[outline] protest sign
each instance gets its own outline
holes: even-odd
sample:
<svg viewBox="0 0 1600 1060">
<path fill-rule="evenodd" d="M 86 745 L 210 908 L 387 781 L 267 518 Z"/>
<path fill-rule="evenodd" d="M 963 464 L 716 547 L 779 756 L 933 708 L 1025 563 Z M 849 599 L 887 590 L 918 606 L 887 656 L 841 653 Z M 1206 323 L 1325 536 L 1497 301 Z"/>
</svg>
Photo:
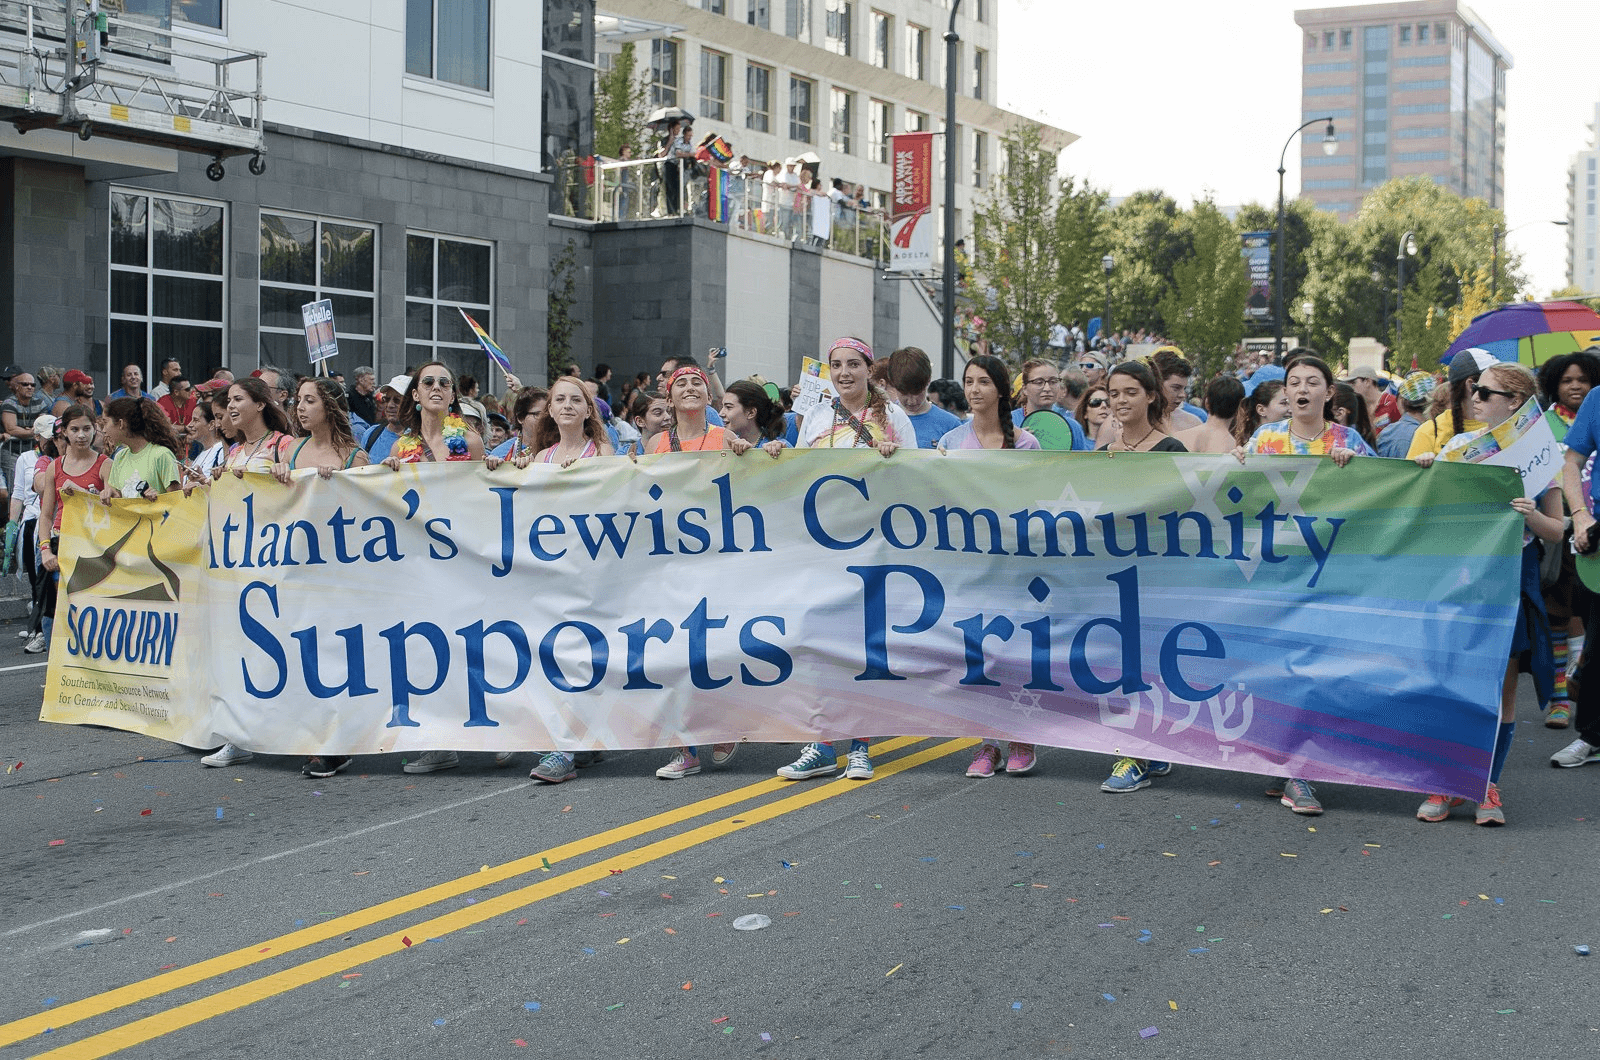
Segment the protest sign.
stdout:
<svg viewBox="0 0 1600 1060">
<path fill-rule="evenodd" d="M 1530 398 L 1517 412 L 1497 426 L 1458 443 L 1453 440 L 1440 454 L 1445 460 L 1512 468 L 1520 474 L 1524 497 L 1536 498 L 1556 482 L 1563 459 L 1562 450 L 1535 398 Z"/>
<path fill-rule="evenodd" d="M 302 311 L 310 364 L 317 365 L 337 355 L 337 344 L 331 299 L 324 299 L 304 304 Z"/>
<path fill-rule="evenodd" d="M 829 366 L 818 358 L 803 358 L 799 384 L 799 392 L 793 403 L 793 411 L 802 419 L 820 406 L 831 404 L 836 395 L 829 378 Z"/>
<path fill-rule="evenodd" d="M 280 754 L 618 748 L 899 734 L 994 737 L 1251 772 L 1481 797 L 1498 726 L 1499 690 L 1517 611 L 1522 518 L 1508 505 L 1516 479 L 1506 468 L 1265 457 L 1241 465 L 1230 456 L 902 450 L 890 459 L 865 451 L 589 459 L 566 468 L 432 464 L 361 468 L 323 480 L 310 471 L 287 487 L 262 474 L 155 501 L 67 502 L 62 553 L 63 581 L 42 712 L 43 720 L 116 726 L 199 747 L 225 742 Z"/>
</svg>

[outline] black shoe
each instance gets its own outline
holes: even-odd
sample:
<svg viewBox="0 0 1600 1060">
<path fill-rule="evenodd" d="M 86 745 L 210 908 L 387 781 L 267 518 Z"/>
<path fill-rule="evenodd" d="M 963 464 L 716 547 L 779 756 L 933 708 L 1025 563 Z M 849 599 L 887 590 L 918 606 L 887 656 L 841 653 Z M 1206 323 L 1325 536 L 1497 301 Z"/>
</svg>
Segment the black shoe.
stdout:
<svg viewBox="0 0 1600 1060">
<path fill-rule="evenodd" d="M 579 768 L 585 768 L 598 764 L 604 760 L 604 755 L 602 751 L 581 751 L 575 753 L 574 757 L 575 761 L 575 765 Z"/>
<path fill-rule="evenodd" d="M 317 756 L 310 759 L 302 768 L 302 775 L 314 778 L 325 778 L 333 776 L 347 768 L 353 759 L 349 756 Z"/>
</svg>

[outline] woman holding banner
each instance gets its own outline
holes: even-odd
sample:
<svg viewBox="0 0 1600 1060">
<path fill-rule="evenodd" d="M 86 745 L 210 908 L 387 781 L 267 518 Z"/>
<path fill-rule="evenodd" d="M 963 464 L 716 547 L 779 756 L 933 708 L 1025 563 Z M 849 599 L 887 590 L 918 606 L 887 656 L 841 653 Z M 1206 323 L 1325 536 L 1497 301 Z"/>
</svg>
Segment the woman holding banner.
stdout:
<svg viewBox="0 0 1600 1060">
<path fill-rule="evenodd" d="M 938 444 L 939 451 L 980 449 L 1041 450 L 1040 442 L 1027 430 L 1013 424 L 1010 375 L 1003 361 L 990 355 L 977 355 L 968 362 L 963 373 L 963 391 L 972 413 L 971 419 L 944 434 Z M 991 778 L 1001 766 L 999 745 L 995 740 L 985 738 L 965 772 L 968 777 Z M 1034 744 L 1010 741 L 1003 767 L 1007 773 L 1020 775 L 1032 771 L 1036 761 Z M 1038 367 L 1045 362 L 1027 362 Z"/>
<path fill-rule="evenodd" d="M 116 454 L 106 475 L 106 487 L 101 497 L 107 504 L 113 497 L 153 499 L 178 484 L 180 476 L 179 455 L 186 450 L 164 413 L 145 398 L 116 398 L 106 406 L 105 447 Z"/>
<path fill-rule="evenodd" d="M 750 449 L 759 446 L 775 459 L 788 444 L 785 440 L 786 424 L 783 407 L 763 386 L 752 380 L 746 379 L 729 384 L 724 393 L 720 409 L 725 425 L 724 445 L 736 455 L 742 455 Z M 767 384 L 776 392 L 775 384 Z"/>
<path fill-rule="evenodd" d="M 1245 444 L 1232 451 L 1242 464 L 1248 454 L 1329 456 L 1337 467 L 1345 467 L 1353 456 L 1377 456 L 1354 427 L 1341 424 L 1334 419 L 1334 379 L 1331 370 L 1320 358 L 1305 353 L 1289 358 L 1286 364 L 1283 393 L 1287 396 L 1290 410 L 1288 419 L 1265 423 L 1258 427 Z M 1311 785 L 1303 779 L 1286 778 L 1280 786 L 1270 787 L 1266 793 L 1269 797 L 1278 797 L 1283 805 L 1300 815 L 1319 815 L 1324 811 Z"/>
<path fill-rule="evenodd" d="M 299 468 L 315 468 L 323 479 L 328 479 L 336 471 L 362 466 L 369 463 L 367 453 L 358 446 L 352 432 L 343 388 L 326 376 L 302 380 L 297 390 L 295 412 L 300 437 L 273 468 L 273 474 L 285 485 L 290 484 L 290 472 Z"/>
<path fill-rule="evenodd" d="M 891 457 L 900 447 L 917 448 L 915 429 L 902 408 L 887 401 L 883 393 L 869 385 L 873 358 L 871 346 L 859 339 L 846 336 L 835 341 L 828 353 L 830 380 L 837 394 L 830 408 L 818 407 L 802 420 L 798 448 L 876 448 L 885 459 Z M 776 770 L 779 776 L 793 780 L 831 775 L 838 771 L 836 750 L 827 742 L 812 742 L 805 747 L 796 761 Z M 859 737 L 852 740 L 844 776 L 849 779 L 870 779 L 873 775 L 868 738 Z"/>
<path fill-rule="evenodd" d="M 1510 505 L 1524 517 L 1520 601 L 1511 649 L 1500 688 L 1500 720 L 1487 789 L 1477 808 L 1476 823 L 1486 827 L 1506 824 L 1498 783 L 1515 733 L 1515 700 L 1519 673 L 1531 673 L 1541 710 L 1550 699 L 1554 684 L 1554 667 L 1549 628 L 1540 587 L 1541 548 L 1536 538 L 1555 548 L 1563 540 L 1565 525 L 1559 491 L 1553 485 L 1535 501 L 1525 497 L 1514 498 Z M 1470 415 L 1486 428 L 1457 435 L 1446 443 L 1442 452 L 1449 452 L 1467 444 L 1511 418 L 1536 392 L 1536 379 L 1530 370 L 1518 364 L 1498 363 L 1484 369 L 1471 389 Z M 1418 809 L 1417 818 L 1429 822 L 1445 821 L 1452 809 L 1468 800 L 1431 794 Z M 1435 462 L 1436 454 L 1424 451 L 1413 458 L 1419 466 L 1429 467 Z"/>
<path fill-rule="evenodd" d="M 105 474 L 111 459 L 91 448 L 95 434 L 94 416 L 87 407 L 76 403 L 68 405 L 55 426 L 55 443 L 58 450 L 64 449 L 58 459 L 41 463 L 34 475 L 33 488 L 40 498 L 40 509 L 37 524 L 41 563 L 49 583 L 43 597 L 41 630 L 47 643 L 51 635 L 59 588 L 59 565 L 57 557 L 65 499 L 72 492 L 99 494 L 105 487 Z"/>
<path fill-rule="evenodd" d="M 681 364 L 671 373 L 666 386 L 666 393 L 674 418 L 673 425 L 655 437 L 649 448 L 649 453 L 720 451 L 724 446 L 725 428 L 709 425 L 706 415 L 711 393 L 711 384 L 704 370 L 693 364 Z"/>
<path fill-rule="evenodd" d="M 231 471 L 240 479 L 246 471 L 270 472 L 292 441 L 287 415 L 274 399 L 272 390 L 258 378 L 250 377 L 235 381 L 228 388 L 227 408 L 229 421 L 236 439 L 222 464 L 213 474 L 217 478 L 225 471 Z"/>
</svg>

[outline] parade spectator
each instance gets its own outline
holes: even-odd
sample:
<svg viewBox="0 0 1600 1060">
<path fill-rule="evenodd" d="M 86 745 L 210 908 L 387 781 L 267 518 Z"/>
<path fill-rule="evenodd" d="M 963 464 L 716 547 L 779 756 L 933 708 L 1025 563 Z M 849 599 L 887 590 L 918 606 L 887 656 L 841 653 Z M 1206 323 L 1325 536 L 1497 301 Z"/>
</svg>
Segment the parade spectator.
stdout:
<svg viewBox="0 0 1600 1060">
<path fill-rule="evenodd" d="M 367 433 L 361 441 L 372 463 L 381 463 L 387 458 L 394 444 L 406 429 L 401 417 L 401 409 L 404 398 L 409 392 L 411 379 L 409 375 L 402 374 L 395 377 L 375 392 L 375 404 L 379 420 Z"/>
<path fill-rule="evenodd" d="M 180 361 L 175 358 L 168 358 L 161 361 L 158 368 L 159 382 L 148 391 L 148 396 L 158 402 L 170 392 L 172 380 L 184 374 Z"/>
<path fill-rule="evenodd" d="M 35 374 L 38 385 L 37 390 L 39 394 L 49 400 L 53 409 L 54 403 L 60 399 L 63 382 L 63 370 L 53 365 L 42 365 Z"/>
<path fill-rule="evenodd" d="M 1400 417 L 1379 432 L 1376 449 L 1379 456 L 1390 458 L 1405 458 L 1415 433 L 1419 427 L 1437 386 L 1437 379 L 1430 373 L 1419 371 L 1407 375 L 1397 391 L 1401 412 Z"/>
<path fill-rule="evenodd" d="M 1235 376 L 1224 374 L 1213 378 L 1207 387 L 1206 396 L 1207 419 L 1201 424 L 1175 436 L 1190 452 L 1205 453 L 1228 453 L 1238 444 L 1235 434 L 1241 406 L 1244 401 L 1244 386 Z"/>
<path fill-rule="evenodd" d="M 1039 444 L 1047 448 L 1058 448 L 1085 451 L 1093 448 L 1071 411 L 1056 403 L 1062 394 L 1060 370 L 1054 361 L 1037 359 L 1025 361 L 1019 370 L 1021 385 L 1021 400 L 1019 406 L 1010 409 L 1009 415 L 1013 425 L 1020 428 L 1027 418 L 1041 412 L 1051 412 L 1064 422 L 1058 425 L 1070 433 L 1070 446 L 1047 444 L 1048 439 L 1041 439 Z M 964 387 L 964 392 L 970 408 L 970 388 Z"/>
<path fill-rule="evenodd" d="M 940 438 L 963 421 L 929 400 L 928 391 L 932 376 L 931 363 L 927 354 L 918 347 L 908 346 L 893 351 L 885 361 L 888 397 L 899 404 L 912 425 L 920 448 L 937 448 Z"/>
<path fill-rule="evenodd" d="M 1335 423 L 1352 428 L 1372 448 L 1376 451 L 1376 438 L 1366 403 L 1360 397 L 1354 388 L 1347 383 L 1335 382 L 1331 399 Z"/>
<path fill-rule="evenodd" d="M 188 423 L 199 401 L 189 380 L 181 375 L 169 377 L 165 385 L 168 391 L 157 400 L 158 406 L 175 428 L 180 428 Z"/>
<path fill-rule="evenodd" d="M 120 378 L 122 384 L 121 388 L 111 393 L 107 401 L 125 397 L 142 398 L 149 396 L 142 390 L 144 379 L 142 370 L 137 364 L 129 363 L 123 368 Z"/>
<path fill-rule="evenodd" d="M 3 429 L 4 439 L 0 446 L 0 473 L 3 477 L 0 488 L 13 481 L 13 472 L 18 457 L 35 446 L 33 424 L 39 416 L 48 413 L 53 404 L 50 399 L 39 394 L 35 375 L 18 370 L 9 380 L 10 393 L 0 404 L 0 429 Z"/>
<path fill-rule="evenodd" d="M 857 338 L 846 337 L 835 340 L 827 356 L 831 382 L 837 395 L 831 406 L 816 410 L 802 421 L 799 448 L 876 448 L 885 459 L 891 457 L 900 447 L 916 447 L 916 434 L 905 413 L 869 384 L 873 357 L 870 345 Z M 837 773 L 837 753 L 830 743 L 814 742 L 805 746 L 796 761 L 778 769 L 778 775 L 794 781 Z M 856 737 L 851 742 L 844 776 L 848 779 L 870 779 L 873 775 L 868 738 Z"/>
<path fill-rule="evenodd" d="M 1548 702 L 1553 690 L 1553 660 L 1540 585 L 1540 539 L 1552 545 L 1561 541 L 1565 530 L 1558 491 L 1551 487 L 1536 500 L 1518 496 L 1509 503 L 1524 519 L 1519 608 L 1513 628 L 1510 653 L 1499 688 L 1500 719 L 1487 788 L 1477 807 L 1476 824 L 1498 827 L 1506 822 L 1498 784 L 1515 734 L 1515 702 L 1519 673 L 1531 673 L 1541 709 Z M 1506 421 L 1536 393 L 1536 379 L 1530 370 L 1518 364 L 1498 364 L 1485 368 L 1471 391 L 1471 416 L 1489 430 Z M 1420 806 L 1416 815 L 1422 821 L 1441 822 L 1466 799 L 1432 794 Z M 1445 444 L 1444 453 L 1465 445 L 1483 433 L 1479 430 L 1454 437 Z M 1436 461 L 1435 453 L 1425 452 L 1414 458 L 1418 466 L 1429 467 Z"/>
<path fill-rule="evenodd" d="M 348 405 L 351 415 L 368 424 L 378 423 L 378 415 L 375 396 L 377 385 L 375 369 L 370 366 L 359 366 L 352 372 L 352 383 L 348 395 Z"/>
<path fill-rule="evenodd" d="M 292 378 L 292 374 L 274 365 L 264 363 L 251 373 L 251 377 L 260 380 L 265 386 L 273 402 L 281 408 L 287 409 L 289 394 L 289 383 Z"/>
</svg>

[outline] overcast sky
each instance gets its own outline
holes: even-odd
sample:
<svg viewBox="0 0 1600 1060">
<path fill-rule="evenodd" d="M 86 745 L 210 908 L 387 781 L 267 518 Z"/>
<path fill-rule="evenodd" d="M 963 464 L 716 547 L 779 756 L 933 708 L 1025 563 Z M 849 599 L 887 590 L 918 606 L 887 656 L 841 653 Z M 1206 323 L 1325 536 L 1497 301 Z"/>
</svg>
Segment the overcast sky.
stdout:
<svg viewBox="0 0 1600 1060">
<path fill-rule="evenodd" d="M 1292 12 L 1313 5 L 1275 0 L 1126 0 L 1094 3 L 1075 0 L 1000 0 L 999 105 L 1080 135 L 1064 155 L 1065 168 L 1120 196 L 1148 187 L 1160 187 L 1184 204 L 1211 191 L 1219 204 L 1275 203 L 1277 156 L 1299 122 L 1302 36 Z M 1583 57 L 1600 39 L 1600 3 L 1593 0 L 1474 0 L 1469 4 L 1513 58 L 1507 75 L 1505 211 L 1512 236 L 1539 298 L 1566 283 L 1565 229 L 1541 221 L 1566 217 L 1566 170 L 1571 154 L 1589 146 L 1594 104 L 1600 100 L 1600 64 Z M 1298 153 L 1290 149 L 1284 188 L 1291 199 L 1299 189 Z"/>
</svg>

